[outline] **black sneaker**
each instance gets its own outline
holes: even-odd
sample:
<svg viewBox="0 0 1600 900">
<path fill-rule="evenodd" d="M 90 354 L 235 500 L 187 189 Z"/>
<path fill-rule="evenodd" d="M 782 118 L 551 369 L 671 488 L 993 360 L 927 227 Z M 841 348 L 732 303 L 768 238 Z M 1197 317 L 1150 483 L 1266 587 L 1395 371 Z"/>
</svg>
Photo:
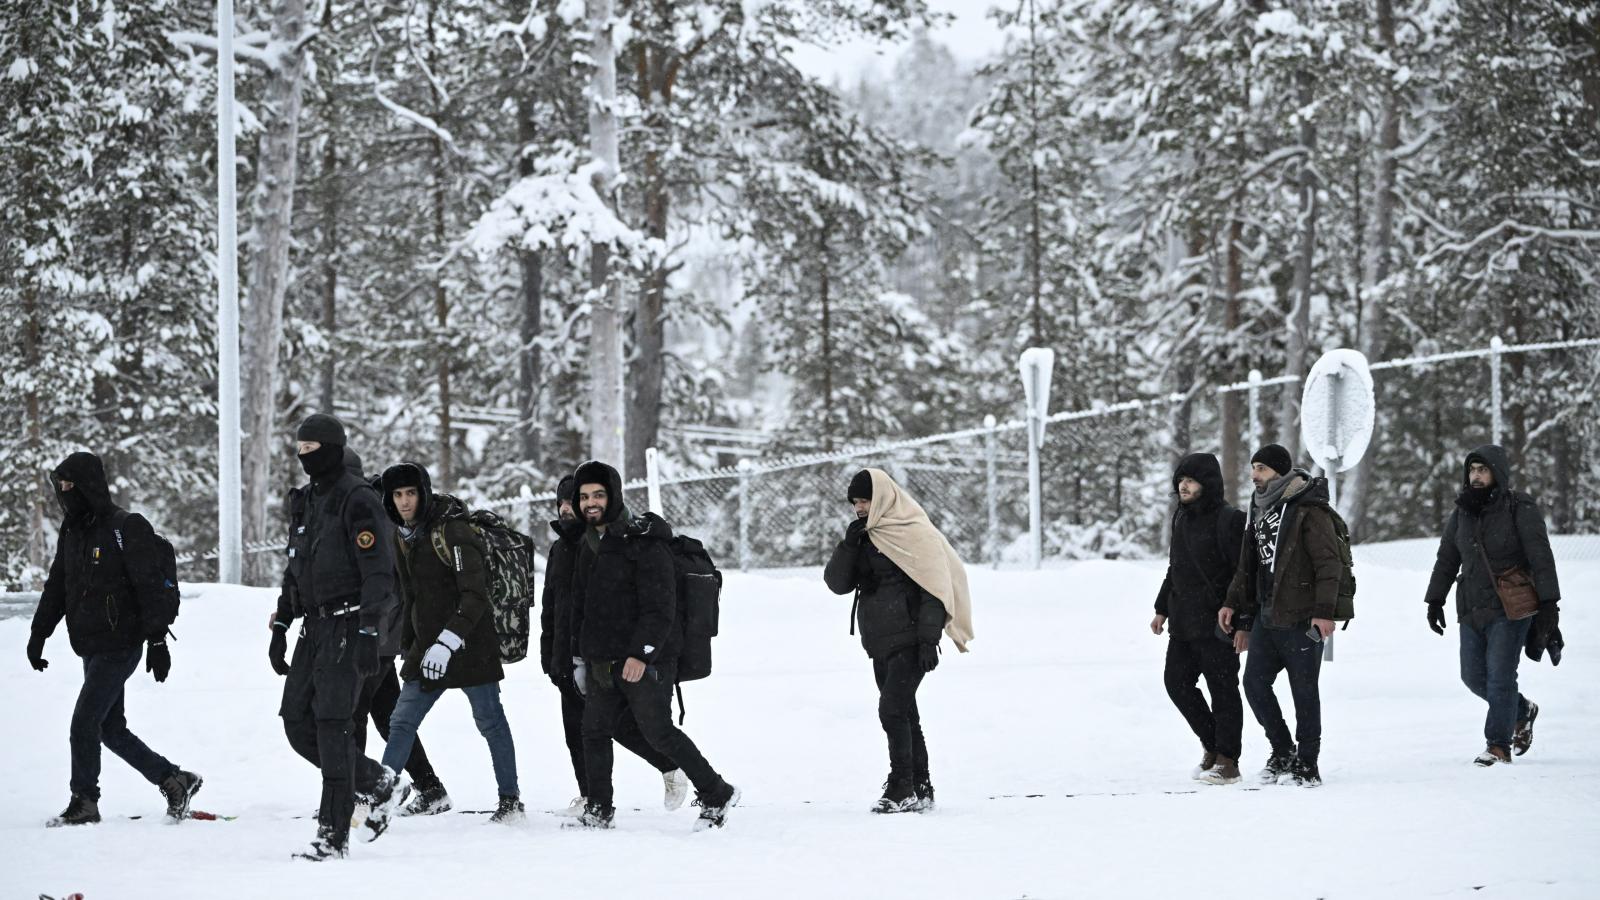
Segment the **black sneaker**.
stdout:
<svg viewBox="0 0 1600 900">
<path fill-rule="evenodd" d="M 98 823 L 102 820 L 98 810 L 97 801 L 74 793 L 71 798 L 67 807 L 61 814 L 47 821 L 47 827 L 58 827 Z"/>
<path fill-rule="evenodd" d="M 409 779 L 385 767 L 376 788 L 371 796 L 357 797 L 358 801 L 367 803 L 369 808 L 363 824 L 369 833 L 368 841 L 375 841 L 385 832 L 395 812 L 409 797 L 411 790 Z"/>
<path fill-rule="evenodd" d="M 932 811 L 935 807 L 935 793 L 930 779 L 924 778 L 918 780 L 914 786 L 916 801 L 913 811 L 918 812 Z"/>
<path fill-rule="evenodd" d="M 436 781 L 426 786 L 412 785 L 415 789 L 409 801 L 398 810 L 398 815 L 403 817 L 414 816 L 429 816 L 451 811 L 453 804 L 442 782 Z"/>
<path fill-rule="evenodd" d="M 490 823 L 503 824 L 517 824 L 525 821 L 526 817 L 523 803 L 516 797 L 501 796 L 496 810 L 489 819 Z"/>
<path fill-rule="evenodd" d="M 319 828 L 317 837 L 313 841 L 308 849 L 292 854 L 291 858 L 308 861 L 317 862 L 333 859 L 344 859 L 347 854 L 347 846 L 337 841 L 332 834 L 331 830 Z"/>
<path fill-rule="evenodd" d="M 1513 753 L 1518 756 L 1523 755 L 1530 749 L 1533 738 L 1533 726 L 1539 711 L 1538 705 L 1530 700 L 1528 704 L 1528 713 L 1527 718 L 1517 723 L 1512 743 Z"/>
<path fill-rule="evenodd" d="M 695 832 L 722 827 L 726 819 L 727 811 L 738 803 L 742 793 L 733 785 L 726 785 L 725 795 L 718 797 L 711 797 L 704 793 L 698 793 L 693 804 L 702 808 L 694 827 Z"/>
<path fill-rule="evenodd" d="M 197 794 L 203 783 L 203 779 L 198 775 L 180 769 L 161 782 L 160 790 L 167 802 L 166 816 L 171 822 L 178 823 L 189 818 L 192 798 Z"/>
<path fill-rule="evenodd" d="M 871 812 L 881 814 L 894 814 L 915 811 L 918 801 L 917 793 L 910 781 L 896 779 L 892 779 L 884 784 L 884 794 L 871 809 Z"/>
<path fill-rule="evenodd" d="M 1280 778 L 1291 773 L 1297 760 L 1292 751 L 1285 753 L 1274 752 L 1258 775 L 1259 784 L 1267 785 L 1279 783 Z"/>
<path fill-rule="evenodd" d="M 614 827 L 614 807 L 609 805 L 602 805 L 592 802 L 586 802 L 583 811 L 571 822 L 564 823 L 563 828 L 600 829 L 610 829 Z"/>
<path fill-rule="evenodd" d="M 1296 759 L 1290 771 L 1291 785 L 1303 787 L 1317 787 L 1323 784 L 1316 762 Z"/>
</svg>

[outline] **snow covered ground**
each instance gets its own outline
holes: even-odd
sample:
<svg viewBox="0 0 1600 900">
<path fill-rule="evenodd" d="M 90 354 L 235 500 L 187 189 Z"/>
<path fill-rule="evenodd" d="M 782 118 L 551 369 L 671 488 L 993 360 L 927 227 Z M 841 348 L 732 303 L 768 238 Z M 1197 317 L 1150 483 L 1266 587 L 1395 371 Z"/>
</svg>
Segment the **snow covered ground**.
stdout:
<svg viewBox="0 0 1600 900">
<path fill-rule="evenodd" d="M 315 865 L 288 859 L 313 836 L 318 775 L 287 748 L 276 713 L 280 683 L 265 661 L 269 591 L 202 586 L 183 606 L 170 681 L 158 686 L 142 670 L 129 684 L 131 727 L 157 749 L 207 779 L 195 807 L 240 818 L 163 826 L 160 794 L 107 752 L 101 826 L 47 830 L 41 825 L 67 802 L 69 715 L 80 680 L 63 632 L 46 648 L 53 667 L 36 675 L 23 658 L 27 619 L 0 620 L 0 710 L 10 729 L 0 749 L 0 897 L 83 892 L 87 898 L 512 896 L 1053 898 L 1058 897 L 1600 897 L 1600 666 L 1586 637 L 1600 631 L 1600 561 L 1562 564 L 1567 659 L 1559 669 L 1523 662 L 1523 690 L 1543 707 L 1534 749 L 1510 768 L 1475 769 L 1484 707 L 1458 682 L 1456 629 L 1436 638 L 1423 622 L 1424 569 L 1367 560 L 1359 563 L 1358 617 L 1322 674 L 1325 728 L 1322 789 L 1201 787 L 1187 778 L 1200 750 L 1161 688 L 1163 644 L 1147 627 L 1161 568 L 1150 563 L 1084 562 L 1036 572 L 972 570 L 977 639 L 969 656 L 947 655 L 920 695 L 941 809 L 925 816 L 869 816 L 887 766 L 869 665 L 848 627 L 849 600 L 827 593 L 816 570 L 729 576 L 715 677 L 688 688 L 688 732 L 745 796 L 722 832 L 691 834 L 693 811 L 663 812 L 659 777 L 633 757 L 618 753 L 618 829 L 608 833 L 561 832 L 557 817 L 534 811 L 525 827 L 503 829 L 469 814 L 400 820 L 380 842 L 356 845 L 351 860 Z M 557 696 L 532 661 L 512 667 L 505 700 L 515 730 L 523 796 L 532 811 L 563 807 L 575 791 L 561 736 Z M 487 751 L 460 696 L 442 701 L 422 729 L 428 749 L 459 808 L 492 808 L 495 796 Z M 1267 745 L 1247 712 L 1245 767 L 1259 768 Z"/>
</svg>

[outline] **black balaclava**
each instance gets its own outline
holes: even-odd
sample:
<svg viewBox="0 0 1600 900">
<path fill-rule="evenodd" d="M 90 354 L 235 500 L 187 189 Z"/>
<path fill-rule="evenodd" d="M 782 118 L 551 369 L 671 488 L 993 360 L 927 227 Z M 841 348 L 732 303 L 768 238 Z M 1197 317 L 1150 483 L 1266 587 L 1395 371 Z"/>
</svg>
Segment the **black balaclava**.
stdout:
<svg viewBox="0 0 1600 900">
<path fill-rule="evenodd" d="M 314 441 L 320 443 L 319 449 L 298 456 L 305 473 L 316 481 L 336 473 L 344 467 L 346 436 L 343 424 L 334 416 L 318 413 L 307 417 L 297 429 L 296 440 L 306 442 Z"/>
<path fill-rule="evenodd" d="M 68 456 L 52 473 L 52 487 L 65 515 L 65 523 L 71 525 L 83 524 L 113 508 L 102 461 L 92 453 L 80 451 Z M 59 486 L 60 481 L 74 482 L 74 490 L 63 492 Z"/>
<path fill-rule="evenodd" d="M 847 499 L 852 502 L 857 499 L 869 500 L 873 498 L 871 471 L 863 469 L 856 473 L 851 480 L 848 488 Z"/>
</svg>

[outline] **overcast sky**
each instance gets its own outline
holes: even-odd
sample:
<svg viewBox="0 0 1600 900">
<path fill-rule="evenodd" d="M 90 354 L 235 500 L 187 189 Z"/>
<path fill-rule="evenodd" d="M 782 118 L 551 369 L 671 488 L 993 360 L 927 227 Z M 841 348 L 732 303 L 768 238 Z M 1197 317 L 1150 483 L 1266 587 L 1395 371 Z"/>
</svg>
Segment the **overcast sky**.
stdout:
<svg viewBox="0 0 1600 900">
<path fill-rule="evenodd" d="M 999 51 L 1004 36 L 986 12 L 997 5 L 1015 4 L 1016 0 L 929 0 L 930 9 L 954 15 L 953 23 L 932 32 L 932 38 L 948 47 L 964 63 L 973 63 Z M 802 46 L 796 49 L 794 59 L 797 66 L 829 83 L 850 84 L 863 74 L 891 69 L 904 45 L 855 42 L 828 48 Z"/>
</svg>

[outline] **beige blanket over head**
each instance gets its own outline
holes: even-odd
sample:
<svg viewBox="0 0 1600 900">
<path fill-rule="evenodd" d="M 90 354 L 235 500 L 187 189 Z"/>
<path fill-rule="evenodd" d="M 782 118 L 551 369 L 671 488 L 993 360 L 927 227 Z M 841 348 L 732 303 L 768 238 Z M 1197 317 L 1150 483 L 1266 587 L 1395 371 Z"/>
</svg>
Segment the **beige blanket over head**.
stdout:
<svg viewBox="0 0 1600 900">
<path fill-rule="evenodd" d="M 974 638 L 969 587 L 963 563 L 945 536 L 934 526 L 921 506 L 884 471 L 875 468 L 866 470 L 871 474 L 873 496 L 866 526 L 867 532 L 874 545 L 920 586 L 942 602 L 946 611 L 945 631 L 961 653 L 968 652 L 967 644 Z"/>
</svg>

